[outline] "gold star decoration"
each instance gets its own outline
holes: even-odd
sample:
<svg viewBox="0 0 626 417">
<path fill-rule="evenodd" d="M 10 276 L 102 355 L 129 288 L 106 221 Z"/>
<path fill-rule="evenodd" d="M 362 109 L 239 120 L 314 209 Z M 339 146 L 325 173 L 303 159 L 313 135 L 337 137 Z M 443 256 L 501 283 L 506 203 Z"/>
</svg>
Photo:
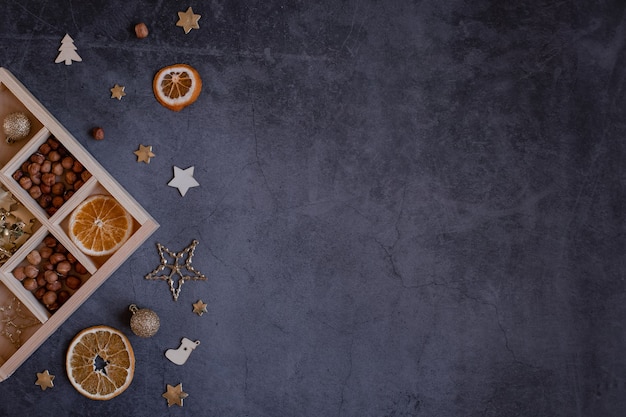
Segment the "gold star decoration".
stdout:
<svg viewBox="0 0 626 417">
<path fill-rule="evenodd" d="M 188 280 L 207 280 L 205 276 L 194 268 L 191 264 L 195 249 L 199 242 L 194 239 L 191 244 L 182 251 L 176 253 L 171 251 L 159 243 L 157 243 L 160 259 L 160 265 L 153 271 L 149 274 L 145 276 L 145 279 L 156 280 L 163 280 L 168 282 L 172 294 L 175 301 L 177 300 L 184 282 Z M 174 260 L 174 264 L 168 264 L 165 254 Z M 158 274 L 165 269 L 169 269 L 169 274 Z M 178 276 L 178 285 L 177 287 L 173 278 Z M 180 264 L 181 259 L 184 259 L 183 265 Z M 183 273 L 183 268 L 187 273 Z"/>
<path fill-rule="evenodd" d="M 9 305 L 0 306 L 0 324 L 2 327 L 0 334 L 7 339 L 15 348 L 19 349 L 22 343 L 21 336 L 24 329 L 40 324 L 39 320 L 33 317 L 29 317 L 23 312 L 21 303 L 14 297 L 13 298 Z"/>
<path fill-rule="evenodd" d="M 178 12 L 179 19 L 176 24 L 176 26 L 184 28 L 185 34 L 187 34 L 193 29 L 199 29 L 198 22 L 202 15 L 194 14 L 192 9 L 193 8 L 189 7 L 186 12 Z"/>
<path fill-rule="evenodd" d="M 193 304 L 193 312 L 201 316 L 205 313 L 207 312 L 207 304 L 202 301 L 203 300 L 198 300 L 197 302 Z"/>
<path fill-rule="evenodd" d="M 145 146 L 140 144 L 138 150 L 133 152 L 137 157 L 137 162 L 144 162 L 147 164 L 151 163 L 150 162 L 150 158 L 155 157 L 155 155 L 152 151 L 152 146 Z"/>
<path fill-rule="evenodd" d="M 11 206 L 12 206 L 17 203 L 17 202 L 11 193 L 0 188 L 0 208 L 6 211 L 6 212 L 10 212 L 11 210 Z"/>
<path fill-rule="evenodd" d="M 182 390 L 182 382 L 175 387 L 171 385 L 167 384 L 167 391 L 161 395 L 163 398 L 167 399 L 168 407 L 170 407 L 175 404 L 183 407 L 183 399 L 187 398 L 189 395 Z"/>
<path fill-rule="evenodd" d="M 53 388 L 54 386 L 53 381 L 55 377 L 55 376 L 50 374 L 48 370 L 46 370 L 42 373 L 37 373 L 37 380 L 35 384 L 40 386 L 43 391 L 44 391 L 48 388 Z"/>
<path fill-rule="evenodd" d="M 125 87 L 117 84 L 116 83 L 114 87 L 110 89 L 111 93 L 111 98 L 115 98 L 119 100 L 121 100 L 123 96 L 127 95 L 126 94 L 125 91 Z"/>
</svg>

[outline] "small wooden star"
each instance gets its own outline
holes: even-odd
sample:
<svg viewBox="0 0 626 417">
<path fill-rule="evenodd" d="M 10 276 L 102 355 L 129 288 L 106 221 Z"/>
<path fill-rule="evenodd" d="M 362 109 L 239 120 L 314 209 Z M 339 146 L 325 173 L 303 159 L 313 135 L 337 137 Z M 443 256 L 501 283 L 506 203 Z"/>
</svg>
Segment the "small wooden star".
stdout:
<svg viewBox="0 0 626 417">
<path fill-rule="evenodd" d="M 155 157 L 155 155 L 152 151 L 152 146 L 145 146 L 140 144 L 138 150 L 133 153 L 137 156 L 137 162 L 144 162 L 147 164 L 151 163 L 150 162 L 150 158 Z"/>
<path fill-rule="evenodd" d="M 194 239 L 191 244 L 182 251 L 177 253 L 171 251 L 159 243 L 157 243 L 160 259 L 160 265 L 153 271 L 149 274 L 145 276 L 145 279 L 156 280 L 163 280 L 168 282 L 172 294 L 175 301 L 177 301 L 182 285 L 188 280 L 207 280 L 205 276 L 194 268 L 191 264 L 195 249 L 199 242 Z M 165 254 L 175 260 L 173 265 L 168 264 Z M 158 275 L 166 268 L 170 270 L 168 274 Z M 175 276 L 178 276 L 178 286 L 176 287 L 174 279 Z M 179 263 L 182 258 L 186 258 L 182 265 Z M 187 274 L 183 274 L 183 269 L 187 271 Z"/>
<path fill-rule="evenodd" d="M 116 83 L 114 87 L 110 89 L 111 93 L 111 98 L 116 98 L 121 101 L 122 97 L 126 95 L 125 91 L 125 87 L 117 84 Z"/>
<path fill-rule="evenodd" d="M 184 170 L 174 165 L 174 177 L 168 184 L 168 186 L 178 188 L 180 195 L 184 197 L 189 188 L 196 187 L 200 184 L 193 178 L 194 170 L 194 165 Z"/>
<path fill-rule="evenodd" d="M 207 312 L 207 304 L 202 301 L 203 300 L 198 300 L 197 302 L 193 304 L 194 309 L 192 311 L 200 316 Z"/>
<path fill-rule="evenodd" d="M 185 34 L 187 34 L 193 29 L 199 29 L 198 22 L 202 15 L 194 14 L 192 9 L 193 8 L 189 7 L 186 12 L 178 12 L 179 19 L 175 26 L 184 28 Z"/>
<path fill-rule="evenodd" d="M 161 395 L 162 397 L 167 399 L 168 407 L 170 407 L 175 404 L 183 407 L 183 399 L 187 398 L 189 395 L 182 390 L 182 382 L 175 387 L 171 385 L 167 384 L 167 391 Z"/>
<path fill-rule="evenodd" d="M 44 391 L 48 388 L 53 388 L 54 384 L 53 383 L 55 376 L 50 374 L 48 370 L 46 370 L 42 373 L 37 373 L 37 378 L 38 378 L 35 384 L 40 386 L 43 391 L 44 389 Z"/>
<path fill-rule="evenodd" d="M 11 210 L 11 206 L 17 203 L 17 199 L 16 201 L 13 196 L 10 192 L 0 189 L 0 208 L 5 210 L 6 212 L 10 212 Z"/>
</svg>

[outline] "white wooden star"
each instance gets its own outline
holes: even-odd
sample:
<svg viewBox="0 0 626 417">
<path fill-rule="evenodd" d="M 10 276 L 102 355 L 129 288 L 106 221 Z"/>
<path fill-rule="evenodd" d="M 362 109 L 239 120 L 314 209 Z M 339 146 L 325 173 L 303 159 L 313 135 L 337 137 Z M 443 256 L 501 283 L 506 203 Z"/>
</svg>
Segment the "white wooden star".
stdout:
<svg viewBox="0 0 626 417">
<path fill-rule="evenodd" d="M 190 188 L 199 186 L 199 183 L 193 178 L 194 170 L 194 165 L 184 170 L 175 166 L 174 167 L 174 177 L 168 184 L 168 186 L 178 188 L 180 195 L 184 197 L 188 190 Z"/>
</svg>

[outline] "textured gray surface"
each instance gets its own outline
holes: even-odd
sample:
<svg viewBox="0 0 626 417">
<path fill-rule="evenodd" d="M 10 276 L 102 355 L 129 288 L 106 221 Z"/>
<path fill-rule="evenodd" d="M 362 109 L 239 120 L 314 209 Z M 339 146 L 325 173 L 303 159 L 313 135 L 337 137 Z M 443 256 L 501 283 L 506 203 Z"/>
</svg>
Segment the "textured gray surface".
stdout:
<svg viewBox="0 0 626 417">
<path fill-rule="evenodd" d="M 441 416 L 621 416 L 626 412 L 624 160 L 625 7 L 619 2 L 560 2 L 416 1 L 235 2 L 7 1 L 0 4 L 0 59 L 154 217 L 162 226 L 0 389 L 0 415 L 62 415 L 327 416 L 392 417 Z M 108 323 L 129 334 L 127 306 L 132 303 L 155 310 L 163 323 L 159 335 L 147 340 L 131 337 L 137 358 L 136 376 L 128 391 L 110 402 L 91 402 L 72 389 L 63 368 L 67 344 L 81 328 Z M 151 79 L 161 66 L 179 62 L 197 67 L 205 88 L 196 104 L 176 114 L 158 105 L 151 92 Z M 165 284 L 141 278 L 158 264 L 156 242 L 180 251 L 194 239 L 201 241 L 193 264 L 210 279 L 186 284 L 177 303 L 173 302 Z M 167 185 L 174 166 L 194 166 L 199 185 L 182 198 Z M 177 345 L 184 335 L 202 343 L 181 368 L 168 362 L 162 352 Z M 84 62 L 67 66 L 53 63 L 65 32 L 72 36 Z M 186 34 L 175 25 L 178 12 L 190 6 L 202 16 L 199 29 Z M 189 395 L 183 408 L 169 408 L 161 396 L 167 384 L 180 384 Z M 156 156 L 149 165 L 135 163 L 133 152 L 140 143 L 152 145 Z M 57 376 L 54 389 L 43 392 L 34 384 L 36 373 L 46 369 Z M 146 40 L 136 40 L 131 26 L 143 20 L 152 32 Z M 109 99 L 109 89 L 116 83 L 127 86 L 123 101 Z M 200 298 L 210 304 L 203 317 L 191 314 L 191 304 Z M 105 127 L 106 139 L 99 143 L 87 134 L 95 124 Z"/>
</svg>

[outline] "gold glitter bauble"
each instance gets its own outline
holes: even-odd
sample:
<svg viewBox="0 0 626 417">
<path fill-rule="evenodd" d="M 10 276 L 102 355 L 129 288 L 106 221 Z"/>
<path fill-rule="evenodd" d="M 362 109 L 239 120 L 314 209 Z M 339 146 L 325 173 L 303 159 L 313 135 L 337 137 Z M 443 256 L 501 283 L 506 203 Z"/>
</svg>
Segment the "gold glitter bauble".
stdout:
<svg viewBox="0 0 626 417">
<path fill-rule="evenodd" d="M 136 305 L 132 304 L 129 309 L 133 314 L 130 320 L 130 326 L 133 333 L 140 337 L 147 338 L 155 335 L 159 329 L 160 325 L 160 320 L 157 314 L 153 311 L 149 309 L 139 309 Z"/>
<path fill-rule="evenodd" d="M 27 137 L 30 132 L 31 128 L 31 123 L 27 116 L 23 113 L 19 112 L 15 112 L 6 116 L 3 123 L 3 130 L 6 136 L 6 143 L 12 143 L 21 140 Z"/>
</svg>

